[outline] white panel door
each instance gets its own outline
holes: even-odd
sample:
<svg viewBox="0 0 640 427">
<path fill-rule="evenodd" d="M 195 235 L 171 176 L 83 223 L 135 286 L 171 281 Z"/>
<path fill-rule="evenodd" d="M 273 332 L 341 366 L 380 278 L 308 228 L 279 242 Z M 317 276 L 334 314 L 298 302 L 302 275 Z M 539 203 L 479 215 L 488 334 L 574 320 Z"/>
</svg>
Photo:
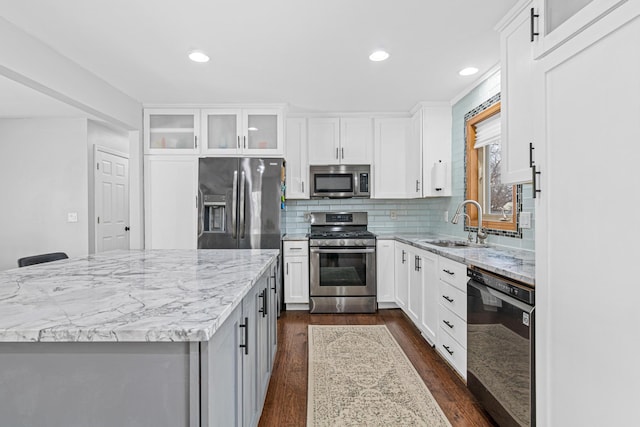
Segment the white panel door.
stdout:
<svg viewBox="0 0 640 427">
<path fill-rule="evenodd" d="M 314 165 L 340 164 L 340 118 L 310 118 L 308 121 L 308 144 L 309 164 Z"/>
<path fill-rule="evenodd" d="M 406 118 L 375 119 L 375 152 L 373 197 L 379 199 L 407 198 L 407 169 L 398 165 L 403 165 L 406 155 L 406 148 L 409 137 L 410 127 L 410 119 Z"/>
<path fill-rule="evenodd" d="M 373 159 L 373 130 L 371 118 L 340 118 L 340 151 L 339 156 L 341 164 L 371 164 Z"/>
<path fill-rule="evenodd" d="M 420 327 L 422 319 L 423 290 L 422 269 L 423 260 L 419 252 L 414 249 L 411 249 L 408 254 L 409 267 L 409 285 L 407 307 L 407 313 L 416 326 Z"/>
<path fill-rule="evenodd" d="M 285 299 L 285 303 L 308 304 L 309 302 L 309 257 L 287 257 L 285 254 L 285 268 L 284 277 Z"/>
<path fill-rule="evenodd" d="M 423 112 L 421 108 L 412 116 L 410 126 L 410 133 L 407 142 L 405 154 L 405 159 L 406 181 L 405 186 L 407 193 L 407 198 L 421 198 L 423 193 L 422 158 L 422 142 Z"/>
<path fill-rule="evenodd" d="M 287 199 L 309 199 L 309 184 L 308 180 L 309 174 L 309 165 L 308 156 L 306 118 L 289 118 L 286 122 L 286 140 L 285 149 L 286 171 L 286 195 Z"/>
<path fill-rule="evenodd" d="M 395 244 L 394 240 L 386 240 L 378 239 L 376 244 L 377 248 L 376 253 L 376 264 L 377 302 L 395 302 L 395 270 L 394 266 L 395 258 L 394 254 L 395 250 Z"/>
<path fill-rule="evenodd" d="M 639 247 L 633 231 L 634 213 L 640 211 L 637 170 L 640 158 L 638 117 L 640 113 L 640 2 L 627 2 L 542 60 L 536 83 L 540 104 L 536 105 L 537 120 L 535 128 L 536 162 L 540 171 L 536 211 L 536 360 L 537 424 L 548 426 L 583 425 L 630 425 L 637 418 L 638 390 L 635 379 L 639 379 L 637 313 L 640 289 L 637 270 Z M 612 211 L 621 215 L 612 218 Z"/>
<path fill-rule="evenodd" d="M 408 246 L 402 243 L 397 242 L 395 246 L 395 303 L 406 312 L 407 308 L 409 283 L 409 272 L 410 264 Z"/>
<path fill-rule="evenodd" d="M 422 312 L 420 328 L 430 344 L 435 345 L 436 341 L 436 335 L 438 328 L 438 284 L 439 280 L 438 275 L 438 255 L 427 251 L 420 251 L 421 261 L 421 272 L 423 285 L 422 294 Z"/>
<path fill-rule="evenodd" d="M 145 156 L 145 248 L 150 249 L 195 249 L 197 245 L 197 198 L 198 158 L 189 156 Z"/>
<path fill-rule="evenodd" d="M 96 147 L 95 154 L 96 164 L 95 177 L 96 252 L 120 249 L 129 249 L 129 159 L 120 155 L 113 154 Z"/>
</svg>

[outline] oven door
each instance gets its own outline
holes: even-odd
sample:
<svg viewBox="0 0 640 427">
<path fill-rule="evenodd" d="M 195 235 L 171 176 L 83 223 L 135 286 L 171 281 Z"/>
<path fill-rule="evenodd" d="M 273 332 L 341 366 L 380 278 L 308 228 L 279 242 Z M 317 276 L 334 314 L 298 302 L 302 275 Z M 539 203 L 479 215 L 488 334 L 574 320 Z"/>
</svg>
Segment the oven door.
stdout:
<svg viewBox="0 0 640 427">
<path fill-rule="evenodd" d="M 310 247 L 310 296 L 376 296 L 376 271 L 375 248 L 352 248 Z"/>
</svg>

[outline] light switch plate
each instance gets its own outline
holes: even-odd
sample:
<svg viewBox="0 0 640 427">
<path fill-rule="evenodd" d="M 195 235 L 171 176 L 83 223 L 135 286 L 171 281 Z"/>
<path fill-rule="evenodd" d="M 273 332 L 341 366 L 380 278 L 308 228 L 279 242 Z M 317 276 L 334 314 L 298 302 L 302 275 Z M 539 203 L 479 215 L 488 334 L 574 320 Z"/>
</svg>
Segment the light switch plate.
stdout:
<svg viewBox="0 0 640 427">
<path fill-rule="evenodd" d="M 449 220 L 449 216 L 448 211 L 444 211 L 444 216 L 443 218 L 444 222 L 448 222 Z"/>
<path fill-rule="evenodd" d="M 66 215 L 68 215 L 67 222 L 71 223 L 75 223 L 78 222 L 78 216 L 77 212 L 70 212 Z"/>
<path fill-rule="evenodd" d="M 520 212 L 519 217 L 520 215 L 520 228 L 525 229 L 530 229 L 531 227 L 531 212 Z"/>
</svg>

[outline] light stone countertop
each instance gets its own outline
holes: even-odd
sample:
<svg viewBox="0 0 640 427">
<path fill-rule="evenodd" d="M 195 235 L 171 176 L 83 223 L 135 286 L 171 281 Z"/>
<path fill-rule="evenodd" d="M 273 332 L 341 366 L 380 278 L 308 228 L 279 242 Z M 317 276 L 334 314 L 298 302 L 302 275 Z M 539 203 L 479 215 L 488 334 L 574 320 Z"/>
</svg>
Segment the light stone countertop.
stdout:
<svg viewBox="0 0 640 427">
<path fill-rule="evenodd" d="M 132 250 L 109 252 L 0 272 L 0 342 L 63 342 L 120 341 L 137 342 L 208 341 L 279 255 L 279 250 Z"/>
<path fill-rule="evenodd" d="M 494 245 L 484 248 L 456 248 L 440 247 L 426 243 L 425 240 L 449 239 L 454 240 L 464 240 L 460 238 L 427 233 L 377 233 L 378 239 L 393 239 L 443 256 L 458 262 L 478 267 L 483 269 L 521 282 L 533 287 L 535 286 L 535 252 L 533 251 Z"/>
</svg>

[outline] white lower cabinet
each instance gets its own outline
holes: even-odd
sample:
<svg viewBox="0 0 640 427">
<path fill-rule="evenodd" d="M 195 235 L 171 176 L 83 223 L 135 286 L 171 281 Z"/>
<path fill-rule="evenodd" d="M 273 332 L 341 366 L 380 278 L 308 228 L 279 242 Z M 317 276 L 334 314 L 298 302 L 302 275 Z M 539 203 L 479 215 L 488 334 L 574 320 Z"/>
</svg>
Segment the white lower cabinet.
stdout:
<svg viewBox="0 0 640 427">
<path fill-rule="evenodd" d="M 420 266 L 422 278 L 422 306 L 421 321 L 419 328 L 427 340 L 433 345 L 435 345 L 438 325 L 438 302 L 437 298 L 438 288 L 438 278 L 437 273 L 438 259 L 437 255 L 428 251 L 420 251 Z"/>
<path fill-rule="evenodd" d="M 270 355 L 275 337 L 269 334 L 270 325 L 276 322 L 277 311 L 269 311 L 268 300 L 273 273 L 278 263 L 274 263 L 257 282 L 244 298 L 242 302 L 223 323 L 210 340 L 201 344 L 200 376 L 205 379 L 201 391 L 201 425 L 212 426 L 221 426 L 252 427 L 257 426 L 262 410 L 273 365 L 273 359 Z"/>
<path fill-rule="evenodd" d="M 459 374 L 466 380 L 466 369 L 467 351 L 466 347 L 467 333 L 466 313 L 467 309 L 466 274 L 466 265 L 451 260 L 443 257 L 439 257 L 438 274 L 438 290 L 437 294 L 438 308 L 438 316 L 437 349 Z"/>
<path fill-rule="evenodd" d="M 288 310 L 297 308 L 304 309 L 308 309 L 309 299 L 309 261 L 308 240 L 301 241 L 285 241 L 283 245 L 284 249 L 284 292 L 285 302 Z"/>
<path fill-rule="evenodd" d="M 395 301 L 398 306 L 406 312 L 408 299 L 409 287 L 409 273 L 410 269 L 409 254 L 409 246 L 403 243 L 397 242 L 395 244 L 394 258 L 395 294 Z"/>
<path fill-rule="evenodd" d="M 395 306 L 395 255 L 395 244 L 394 240 L 388 240 L 378 239 L 376 245 L 376 272 L 377 294 L 377 300 L 381 309 L 380 304 L 391 304 L 391 306 Z"/>
</svg>

